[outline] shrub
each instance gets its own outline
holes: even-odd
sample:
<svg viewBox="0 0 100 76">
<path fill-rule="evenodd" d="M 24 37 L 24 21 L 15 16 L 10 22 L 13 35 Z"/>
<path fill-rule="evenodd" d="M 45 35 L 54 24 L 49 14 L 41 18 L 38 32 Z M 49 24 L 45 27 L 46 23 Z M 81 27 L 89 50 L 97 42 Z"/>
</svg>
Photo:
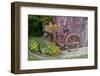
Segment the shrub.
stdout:
<svg viewBox="0 0 100 76">
<path fill-rule="evenodd" d="M 41 39 L 40 42 L 40 50 L 41 50 L 47 46 L 47 42 L 43 39 Z"/>
<path fill-rule="evenodd" d="M 38 47 L 39 43 L 37 38 L 33 37 L 35 38 L 30 38 L 29 43 L 29 50 L 31 50 L 33 52 L 38 52 Z"/>
<path fill-rule="evenodd" d="M 42 49 L 42 53 L 48 55 L 52 56 L 56 56 L 60 54 L 60 48 L 58 46 L 57 47 L 55 43 L 51 42 L 49 42 L 46 47 Z"/>
<path fill-rule="evenodd" d="M 45 55 L 54 56 L 56 56 L 60 54 L 60 48 L 57 46 L 56 45 L 54 42 L 48 42 L 48 43 L 44 40 L 41 38 L 33 37 L 35 38 L 31 38 L 29 41 L 29 50 L 31 50 L 33 52 L 39 52 Z"/>
<path fill-rule="evenodd" d="M 41 54 L 41 51 L 46 45 L 45 39 L 44 41 L 41 37 L 31 37 L 33 38 L 29 38 L 29 50 L 31 50 L 33 52 L 40 52 Z"/>
<path fill-rule="evenodd" d="M 40 16 L 30 15 L 28 17 L 28 31 L 29 37 L 32 36 L 37 36 L 38 37 L 39 36 L 43 36 L 43 30 L 42 21 L 40 21 Z"/>
</svg>

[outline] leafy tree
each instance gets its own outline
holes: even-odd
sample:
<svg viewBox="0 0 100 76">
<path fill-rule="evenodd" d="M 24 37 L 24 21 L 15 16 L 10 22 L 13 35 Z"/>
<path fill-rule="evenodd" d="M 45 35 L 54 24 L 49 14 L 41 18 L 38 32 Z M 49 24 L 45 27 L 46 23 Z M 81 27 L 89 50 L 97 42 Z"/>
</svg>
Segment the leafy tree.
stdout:
<svg viewBox="0 0 100 76">
<path fill-rule="evenodd" d="M 28 26 L 29 24 L 28 28 L 28 32 L 29 36 L 42 36 L 43 34 L 43 30 L 42 23 L 39 19 L 41 18 L 38 16 L 33 16 L 29 15 L 28 18 Z"/>
<path fill-rule="evenodd" d="M 47 25 L 50 21 L 52 21 L 53 16 L 41 16 L 40 19 L 42 21 L 43 25 Z"/>
<path fill-rule="evenodd" d="M 43 34 L 43 26 L 49 23 L 49 21 L 53 20 L 52 19 L 52 16 L 47 16 L 33 15 L 29 15 L 28 18 L 28 26 L 29 24 L 28 28 L 28 32 L 29 36 L 42 36 Z"/>
</svg>

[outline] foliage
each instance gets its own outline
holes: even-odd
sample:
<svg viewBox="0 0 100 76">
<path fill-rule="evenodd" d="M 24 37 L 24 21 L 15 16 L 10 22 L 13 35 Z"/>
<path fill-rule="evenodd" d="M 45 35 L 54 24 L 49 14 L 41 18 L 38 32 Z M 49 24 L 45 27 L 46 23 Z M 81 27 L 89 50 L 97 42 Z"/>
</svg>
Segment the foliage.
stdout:
<svg viewBox="0 0 100 76">
<path fill-rule="evenodd" d="M 40 17 L 38 16 L 33 16 L 29 15 L 28 18 L 28 32 L 29 36 L 42 36 L 43 35 L 43 31 L 42 22 L 40 21 Z"/>
<path fill-rule="evenodd" d="M 42 53 L 48 55 L 52 56 L 56 56 L 60 54 L 60 48 L 58 46 L 57 47 L 55 43 L 51 42 L 50 41 L 44 49 L 42 49 Z"/>
<path fill-rule="evenodd" d="M 52 33 L 58 30 L 59 26 L 58 24 L 54 24 L 50 25 L 50 24 L 46 26 L 45 27 L 45 31 L 49 33 Z"/>
<path fill-rule="evenodd" d="M 47 42 L 43 39 L 41 39 L 40 44 L 40 50 L 41 50 L 47 46 Z"/>
<path fill-rule="evenodd" d="M 53 36 L 54 38 L 53 33 L 55 32 L 59 29 L 59 25 L 55 23 L 51 22 L 50 21 L 48 26 L 47 24 L 44 29 L 44 31 L 48 32 L 48 36 L 50 36 L 51 40 L 52 43 L 53 41 Z"/>
<path fill-rule="evenodd" d="M 46 41 L 40 37 L 32 37 L 30 38 L 29 39 L 29 50 L 31 50 L 33 52 L 40 52 L 41 54 L 41 50 L 46 46 Z"/>
<path fill-rule="evenodd" d="M 53 16 L 41 16 L 40 19 L 42 21 L 43 25 L 47 25 L 50 21 L 52 21 Z"/>
<path fill-rule="evenodd" d="M 48 22 L 52 20 L 52 16 L 45 16 L 33 15 L 29 15 L 28 18 L 28 30 L 29 36 L 42 36 L 43 34 L 43 26 L 47 24 L 48 24 Z"/>
<path fill-rule="evenodd" d="M 37 52 L 38 51 L 39 39 L 34 37 L 35 38 L 30 38 L 29 43 L 29 50 L 31 50 L 33 52 Z"/>
<path fill-rule="evenodd" d="M 57 46 L 56 45 L 54 42 L 48 42 L 48 43 L 44 40 L 41 38 L 33 37 L 35 38 L 30 38 L 29 41 L 29 50 L 31 50 L 33 52 L 40 52 L 42 54 L 52 56 L 56 56 L 60 54 L 60 48 Z"/>
</svg>

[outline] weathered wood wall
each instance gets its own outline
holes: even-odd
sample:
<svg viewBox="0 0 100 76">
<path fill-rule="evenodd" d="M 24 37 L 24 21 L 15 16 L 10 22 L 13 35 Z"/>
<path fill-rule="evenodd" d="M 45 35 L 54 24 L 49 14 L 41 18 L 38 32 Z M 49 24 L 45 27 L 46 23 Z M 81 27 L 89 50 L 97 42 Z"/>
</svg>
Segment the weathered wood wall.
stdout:
<svg viewBox="0 0 100 76">
<path fill-rule="evenodd" d="M 59 42 L 63 42 L 64 34 L 64 30 L 68 30 L 66 29 L 70 30 L 71 34 L 75 34 L 78 35 L 81 41 L 81 46 L 83 47 L 88 45 L 88 18 L 86 17 L 75 17 L 71 16 L 73 17 L 69 16 L 54 16 L 53 20 L 59 25 L 60 25 L 60 27 L 58 31 L 54 34 L 54 37 L 57 37 L 53 39 L 55 39 Z"/>
</svg>

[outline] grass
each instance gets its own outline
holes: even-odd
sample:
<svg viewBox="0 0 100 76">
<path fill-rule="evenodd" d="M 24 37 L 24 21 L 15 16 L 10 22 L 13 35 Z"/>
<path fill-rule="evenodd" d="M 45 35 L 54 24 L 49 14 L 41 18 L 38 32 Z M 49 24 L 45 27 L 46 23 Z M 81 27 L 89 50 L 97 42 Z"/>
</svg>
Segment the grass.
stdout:
<svg viewBox="0 0 100 76">
<path fill-rule="evenodd" d="M 79 59 L 88 58 L 88 55 L 86 54 L 84 55 L 77 56 L 65 57 L 65 59 Z"/>
<path fill-rule="evenodd" d="M 28 56 L 28 61 L 37 60 L 43 60 L 39 58 L 40 57 L 32 56 Z"/>
</svg>

